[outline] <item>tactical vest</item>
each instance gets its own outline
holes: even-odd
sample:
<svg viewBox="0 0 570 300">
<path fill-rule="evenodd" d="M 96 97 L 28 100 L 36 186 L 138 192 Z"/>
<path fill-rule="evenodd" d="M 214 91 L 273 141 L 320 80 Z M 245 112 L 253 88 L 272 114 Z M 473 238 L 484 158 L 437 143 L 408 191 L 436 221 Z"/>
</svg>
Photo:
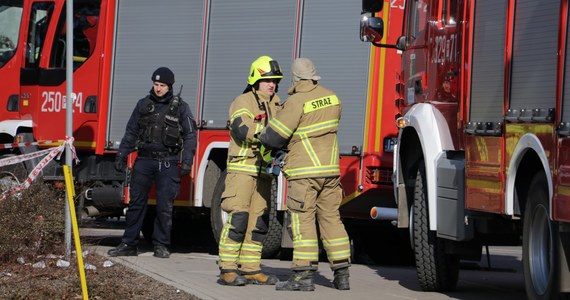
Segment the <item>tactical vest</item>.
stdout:
<svg viewBox="0 0 570 300">
<path fill-rule="evenodd" d="M 141 129 L 139 135 L 139 144 L 151 143 L 154 144 L 162 144 L 167 147 L 173 152 L 179 151 L 182 147 L 182 128 L 179 121 L 180 116 L 179 112 L 180 100 L 179 96 L 174 96 L 171 101 L 169 107 L 159 112 L 155 112 L 155 108 L 154 101 L 149 97 L 145 98 L 142 108 L 141 115 L 139 119 L 139 126 Z"/>
</svg>

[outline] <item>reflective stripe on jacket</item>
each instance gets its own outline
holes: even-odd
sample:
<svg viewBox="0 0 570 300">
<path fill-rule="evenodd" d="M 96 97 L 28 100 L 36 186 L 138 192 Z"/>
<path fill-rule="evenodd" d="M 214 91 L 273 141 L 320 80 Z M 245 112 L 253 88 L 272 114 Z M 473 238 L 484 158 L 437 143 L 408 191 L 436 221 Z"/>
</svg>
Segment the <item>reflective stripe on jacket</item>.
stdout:
<svg viewBox="0 0 570 300">
<path fill-rule="evenodd" d="M 269 122 L 268 128 L 261 134 L 260 138 L 263 143 L 273 148 L 278 149 L 287 145 L 288 154 L 285 159 L 283 171 L 288 179 L 340 176 L 337 134 L 342 108 L 341 102 L 335 93 L 310 80 L 301 80 L 291 87 L 288 92 L 291 96 L 286 100 L 281 109 Z"/>
<path fill-rule="evenodd" d="M 259 101 L 257 101 L 253 90 L 236 97 L 232 103 L 229 110 L 230 122 L 229 126 L 231 139 L 228 154 L 228 159 L 227 168 L 228 172 L 234 172 L 255 175 L 262 173 L 266 174 L 263 160 L 259 152 L 259 141 L 256 136 L 265 126 L 268 121 L 268 116 L 274 115 L 280 107 L 280 99 L 276 94 L 272 97 L 263 92 L 256 91 Z M 263 109 L 264 105 L 269 112 L 267 112 Z"/>
</svg>

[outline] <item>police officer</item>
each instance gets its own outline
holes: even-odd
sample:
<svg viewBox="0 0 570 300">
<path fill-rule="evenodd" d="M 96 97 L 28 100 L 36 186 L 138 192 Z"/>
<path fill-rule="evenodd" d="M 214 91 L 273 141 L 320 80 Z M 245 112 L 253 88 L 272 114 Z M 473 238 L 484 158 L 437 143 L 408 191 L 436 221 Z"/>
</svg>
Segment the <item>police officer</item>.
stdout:
<svg viewBox="0 0 570 300">
<path fill-rule="evenodd" d="M 339 209 L 343 194 L 340 178 L 339 158 L 337 132 L 341 114 L 341 102 L 337 95 L 317 82 L 322 78 L 317 75 L 314 64 L 308 58 L 297 58 L 292 65 L 293 86 L 288 90 L 289 97 L 284 103 L 282 108 L 270 121 L 266 129 L 261 132 L 260 139 L 262 144 L 273 149 L 280 149 L 286 146 L 288 153 L 284 160 L 283 171 L 288 181 L 287 200 L 287 226 L 293 241 L 293 254 L 292 269 L 294 273 L 288 280 L 277 284 L 276 290 L 293 290 L 314 291 L 313 275 L 318 266 L 319 253 L 315 219 L 318 221 L 322 242 L 327 254 L 331 269 L 334 271 L 333 287 L 342 290 L 349 290 L 350 245 L 348 235 L 340 218 Z"/>
<path fill-rule="evenodd" d="M 268 230 L 268 207 L 271 196 L 271 187 L 272 177 L 265 172 L 264 162 L 260 153 L 259 141 L 255 136 L 265 127 L 268 121 L 280 106 L 280 99 L 276 94 L 279 82 L 283 77 L 278 63 L 269 56 L 261 56 L 251 64 L 247 86 L 243 93 L 234 99 L 229 109 L 231 138 L 227 162 L 227 174 L 222 200 L 221 208 L 229 214 L 227 221 L 223 228 L 219 241 L 219 260 L 218 264 L 221 271 L 218 282 L 223 285 L 238 286 L 249 284 L 274 284 L 279 280 L 273 275 L 268 275 L 263 273 L 260 268 L 262 244 Z"/>
<path fill-rule="evenodd" d="M 167 259 L 170 255 L 169 249 L 172 221 L 173 200 L 178 196 L 180 184 L 180 176 L 189 176 L 197 143 L 196 138 L 196 126 L 194 118 L 188 104 L 173 94 L 172 88 L 175 81 L 174 73 L 168 68 L 162 67 L 154 71 L 151 78 L 153 86 L 149 94 L 138 102 L 129 120 L 115 160 L 115 168 L 119 171 L 124 171 L 127 155 L 138 149 L 138 155 L 133 168 L 130 186 L 130 200 L 126 215 L 126 227 L 120 245 L 108 251 L 108 256 L 138 256 L 137 246 L 140 232 L 147 209 L 148 193 L 154 181 L 156 185 L 156 214 L 153 234 L 154 256 Z"/>
</svg>

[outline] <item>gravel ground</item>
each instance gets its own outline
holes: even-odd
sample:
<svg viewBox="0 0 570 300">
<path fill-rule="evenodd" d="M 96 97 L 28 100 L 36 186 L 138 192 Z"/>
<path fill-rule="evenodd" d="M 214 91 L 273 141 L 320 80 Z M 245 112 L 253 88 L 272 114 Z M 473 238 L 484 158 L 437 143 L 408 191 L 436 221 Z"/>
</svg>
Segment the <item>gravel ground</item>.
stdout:
<svg viewBox="0 0 570 300">
<path fill-rule="evenodd" d="M 63 259 L 54 255 L 39 257 L 35 261 L 22 264 L 18 262 L 0 264 L 0 299 L 82 299 L 82 292 L 80 276 L 77 267 L 77 261 L 74 259 L 67 268 L 56 266 L 58 260 Z M 84 259 L 84 263 L 89 266 L 85 271 L 85 275 L 89 299 L 194 299 L 199 299 L 187 293 L 153 279 L 145 275 L 133 271 L 119 264 L 114 264 L 109 267 L 104 267 L 105 262 L 109 263 L 106 258 L 93 254 L 88 254 Z M 44 262 L 45 268 L 38 268 L 31 266 L 39 262 Z"/>
</svg>

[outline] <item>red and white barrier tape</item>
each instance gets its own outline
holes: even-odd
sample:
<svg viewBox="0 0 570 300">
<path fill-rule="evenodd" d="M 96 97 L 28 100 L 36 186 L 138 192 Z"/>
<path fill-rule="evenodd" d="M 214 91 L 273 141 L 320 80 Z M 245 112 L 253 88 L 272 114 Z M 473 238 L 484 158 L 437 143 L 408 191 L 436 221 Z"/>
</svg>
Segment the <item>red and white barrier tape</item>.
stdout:
<svg viewBox="0 0 570 300">
<path fill-rule="evenodd" d="M 12 156 L 1 159 L 0 160 L 0 167 L 4 167 L 5 166 L 14 164 L 33 159 L 39 157 L 44 156 L 52 151 L 51 148 L 50 149 L 46 149 L 39 151 L 31 153 L 18 155 L 16 156 Z"/>
<path fill-rule="evenodd" d="M 14 148 L 25 147 L 35 145 L 48 145 L 58 143 L 63 143 L 66 141 L 60 140 L 53 141 L 51 140 L 46 140 L 48 141 L 36 142 L 28 142 L 20 143 L 4 144 L 0 144 L 0 149 L 9 149 Z"/>
<path fill-rule="evenodd" d="M 59 160 L 67 145 L 69 145 L 72 155 L 72 159 L 79 163 L 74 146 L 73 145 L 73 137 L 66 137 L 66 139 L 60 146 L 47 149 L 32 153 L 0 159 L 0 167 L 17 163 L 42 156 L 46 155 L 35 167 L 30 173 L 24 182 L 21 183 L 12 189 L 4 192 L 0 195 L 0 201 L 4 200 L 5 198 L 29 187 L 31 184 L 38 176 L 44 167 L 54 158 Z"/>
</svg>

